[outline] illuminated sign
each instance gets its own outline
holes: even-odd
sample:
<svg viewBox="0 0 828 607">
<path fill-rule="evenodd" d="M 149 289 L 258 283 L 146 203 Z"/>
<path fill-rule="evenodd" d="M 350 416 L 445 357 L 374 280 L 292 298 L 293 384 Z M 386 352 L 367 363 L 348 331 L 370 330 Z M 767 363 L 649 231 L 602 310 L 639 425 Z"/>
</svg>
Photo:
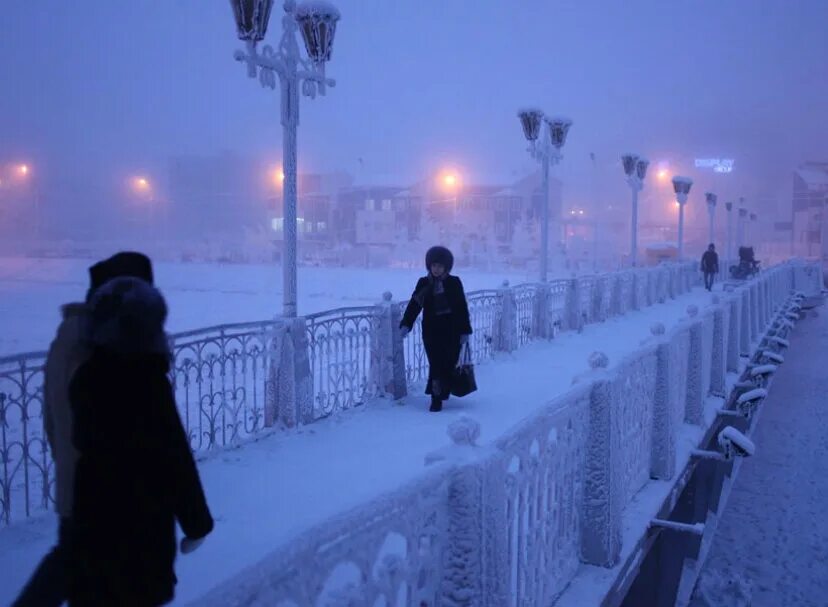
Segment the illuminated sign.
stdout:
<svg viewBox="0 0 828 607">
<path fill-rule="evenodd" d="M 698 168 L 712 168 L 714 172 L 721 173 L 729 173 L 733 171 L 734 163 L 734 159 L 720 158 L 708 158 L 704 159 L 695 159 L 695 166 Z"/>
</svg>

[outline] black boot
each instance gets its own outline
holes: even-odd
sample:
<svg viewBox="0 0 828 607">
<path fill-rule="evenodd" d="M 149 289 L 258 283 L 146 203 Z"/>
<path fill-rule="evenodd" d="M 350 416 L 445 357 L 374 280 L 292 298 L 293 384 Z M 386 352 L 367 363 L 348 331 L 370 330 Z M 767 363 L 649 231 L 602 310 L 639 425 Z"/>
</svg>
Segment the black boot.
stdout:
<svg viewBox="0 0 828 607">
<path fill-rule="evenodd" d="M 432 412 L 438 412 L 442 411 L 442 400 L 438 397 L 432 395 L 431 401 L 431 405 L 429 411 Z"/>
</svg>

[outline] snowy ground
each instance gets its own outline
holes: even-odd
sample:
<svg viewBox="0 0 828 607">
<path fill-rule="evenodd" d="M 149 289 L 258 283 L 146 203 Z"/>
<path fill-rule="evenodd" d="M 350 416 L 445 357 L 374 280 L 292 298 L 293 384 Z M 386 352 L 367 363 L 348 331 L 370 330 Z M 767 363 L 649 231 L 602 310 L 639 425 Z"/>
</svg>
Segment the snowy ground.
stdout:
<svg viewBox="0 0 828 607">
<path fill-rule="evenodd" d="M 203 593 L 260 560 L 306 529 L 416 477 L 423 472 L 425 455 L 447 444 L 446 425 L 462 414 L 470 414 L 482 424 L 482 443 L 488 442 L 569 387 L 574 376 L 586 371 L 588 354 L 599 348 L 607 353 L 612 363 L 635 350 L 649 335 L 650 326 L 659 320 L 669 327 L 685 316 L 688 304 L 709 305 L 711 296 L 699 288 L 690 295 L 601 324 L 587 326 L 582 334 L 564 334 L 552 342 L 534 343 L 477 368 L 480 391 L 462 400 L 452 399 L 440 415 L 427 414 L 425 397 L 418 391 L 399 402 L 377 401 L 350 412 L 296 431 L 280 432 L 236 450 L 218 452 L 200 463 L 200 470 L 218 528 L 198 551 L 178 561 L 178 605 L 197 599 Z M 12 597 L 53 541 L 55 524 L 51 516 L 0 529 L 0 605 Z"/>
<path fill-rule="evenodd" d="M 156 282 L 167 298 L 170 308 L 169 331 L 178 332 L 220 324 L 270 319 L 281 312 L 282 290 L 281 266 L 275 265 L 241 265 L 162 262 L 155 264 Z M 11 258 L 0 258 L 0 356 L 46 349 L 54 334 L 61 303 L 83 299 L 88 283 L 87 267 L 92 263 L 87 260 Z M 391 291 L 395 299 L 407 299 L 423 270 L 301 267 L 299 273 L 299 313 L 313 313 L 341 307 L 367 305 L 379 302 L 384 291 Z M 458 271 L 468 291 L 496 288 L 507 278 L 513 285 L 535 279 L 527 275 L 470 271 Z"/>
<path fill-rule="evenodd" d="M 692 607 L 825 607 L 828 603 L 828 433 L 826 354 L 828 350 L 828 314 L 821 310 L 797 325 L 795 342 L 774 380 L 768 397 L 764 402 L 754 437 L 758 453 L 743 462 L 700 577 Z"/>
</svg>

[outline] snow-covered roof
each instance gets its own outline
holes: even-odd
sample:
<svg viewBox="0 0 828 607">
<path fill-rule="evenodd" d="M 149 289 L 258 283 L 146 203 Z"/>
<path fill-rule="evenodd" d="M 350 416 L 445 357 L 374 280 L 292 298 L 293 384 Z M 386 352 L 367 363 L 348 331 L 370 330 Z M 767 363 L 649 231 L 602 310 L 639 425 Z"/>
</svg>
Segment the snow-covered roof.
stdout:
<svg viewBox="0 0 828 607">
<path fill-rule="evenodd" d="M 338 18 L 341 16 L 339 10 L 332 4 L 325 0 L 305 0 L 296 7 L 296 16 L 300 17 L 320 15 L 330 15 Z"/>
<path fill-rule="evenodd" d="M 828 185 L 828 170 L 825 171 L 814 168 L 802 168 L 796 170 L 796 174 L 809 186 L 815 186 Z"/>
</svg>

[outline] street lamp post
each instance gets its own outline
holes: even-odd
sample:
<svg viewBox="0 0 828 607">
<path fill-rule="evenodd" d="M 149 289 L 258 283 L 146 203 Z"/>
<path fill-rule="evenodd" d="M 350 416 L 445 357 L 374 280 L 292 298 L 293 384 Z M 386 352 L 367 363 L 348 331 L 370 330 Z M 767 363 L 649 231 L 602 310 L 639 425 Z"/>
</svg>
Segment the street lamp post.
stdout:
<svg viewBox="0 0 828 607">
<path fill-rule="evenodd" d="M 325 76 L 325 63 L 330 60 L 337 23 L 340 17 L 338 10 L 326 2 L 306 2 L 297 6 L 295 0 L 285 0 L 283 7 L 285 14 L 282 19 L 282 34 L 277 50 L 266 44 L 260 53 L 256 46 L 265 36 L 274 0 L 230 0 L 236 22 L 238 37 L 246 42 L 246 50 L 233 53 L 236 60 L 247 64 L 249 77 L 259 79 L 262 86 L 275 89 L 278 77 L 281 96 L 281 124 L 283 128 L 283 225 L 284 240 L 283 267 L 283 313 L 285 317 L 295 317 L 297 313 L 297 129 L 299 121 L 299 90 L 301 85 L 302 94 L 311 98 L 325 94 L 327 87 L 335 85 L 335 81 Z M 301 57 L 296 36 L 297 31 L 301 33 L 309 59 Z"/>
<path fill-rule="evenodd" d="M 738 211 L 738 218 L 737 245 L 740 250 L 745 244 L 745 225 L 748 214 L 747 208 L 740 207 Z M 740 197 L 740 202 L 744 202 L 744 199 Z"/>
<path fill-rule="evenodd" d="M 519 117 L 525 137 L 530 143 L 529 151 L 530 155 L 542 164 L 542 183 L 541 238 L 540 282 L 546 282 L 548 273 L 549 238 L 549 180 L 550 164 L 555 165 L 559 163 L 562 158 L 561 150 L 566 141 L 572 121 L 565 118 L 551 118 L 545 117 L 543 112 L 537 109 L 528 109 L 517 112 Z M 544 135 L 540 137 L 543 129 Z"/>
<path fill-rule="evenodd" d="M 754 246 L 754 242 L 753 242 L 756 237 L 756 223 L 757 217 L 756 213 L 750 213 L 750 223 L 748 227 L 748 242 L 750 246 Z"/>
<path fill-rule="evenodd" d="M 622 156 L 622 165 L 627 178 L 627 182 L 631 190 L 632 196 L 631 237 L 630 256 L 631 264 L 634 268 L 637 264 L 638 232 L 638 194 L 643 188 L 644 181 L 649 164 L 649 160 L 634 154 L 626 154 Z"/>
<path fill-rule="evenodd" d="M 715 244 L 715 227 L 714 223 L 715 219 L 715 211 L 717 203 L 717 195 L 708 191 L 705 195 L 709 218 L 709 244 Z"/>
<path fill-rule="evenodd" d="M 725 205 L 727 212 L 727 252 L 726 250 L 727 260 L 728 264 L 732 262 L 733 258 L 732 245 L 732 238 L 733 202 L 726 202 Z"/>
<path fill-rule="evenodd" d="M 677 201 L 679 206 L 678 241 L 678 256 L 679 260 L 683 260 L 683 243 L 684 221 L 684 207 L 687 202 L 689 193 L 693 182 L 690 178 L 678 176 L 674 176 L 672 180 Z"/>
</svg>

